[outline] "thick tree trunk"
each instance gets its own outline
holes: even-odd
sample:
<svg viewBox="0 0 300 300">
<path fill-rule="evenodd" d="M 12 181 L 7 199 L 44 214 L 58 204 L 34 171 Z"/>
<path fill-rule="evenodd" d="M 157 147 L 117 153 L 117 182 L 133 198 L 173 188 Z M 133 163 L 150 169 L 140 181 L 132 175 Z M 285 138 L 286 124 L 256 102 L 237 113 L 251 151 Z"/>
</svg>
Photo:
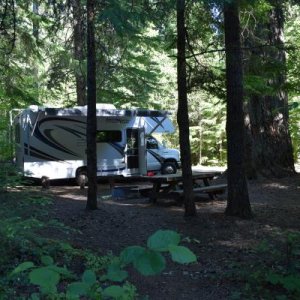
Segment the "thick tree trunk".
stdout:
<svg viewBox="0 0 300 300">
<path fill-rule="evenodd" d="M 87 0 L 87 103 L 88 107 L 87 118 L 87 130 L 86 134 L 87 140 L 87 165 L 88 187 L 88 193 L 86 209 L 97 209 L 97 166 L 96 143 L 96 132 L 97 128 L 96 109 L 96 64 L 95 41 L 94 27 L 95 7 L 95 0 Z"/>
<path fill-rule="evenodd" d="M 284 40 L 283 29 L 284 21 L 283 17 L 282 4 L 277 1 L 270 1 L 274 6 L 269 15 L 269 23 L 258 26 L 255 35 L 261 39 L 261 43 L 275 46 L 255 48 L 256 44 L 252 41 L 251 46 L 254 47 L 252 51 L 249 63 L 249 73 L 253 75 L 263 76 L 267 76 L 266 83 L 267 86 L 266 91 L 271 90 L 268 94 L 261 95 L 255 94 L 250 96 L 248 107 L 249 114 L 248 137 L 249 142 L 247 160 L 249 160 L 249 165 L 246 172 L 253 178 L 260 174 L 266 177 L 281 177 L 291 175 L 295 173 L 294 167 L 293 152 L 291 140 L 288 125 L 288 97 L 285 89 L 286 77 L 285 73 L 286 57 L 284 49 Z M 265 72 L 272 67 L 268 74 Z"/>
<path fill-rule="evenodd" d="M 78 63 L 78 68 L 75 74 L 76 86 L 77 104 L 82 106 L 87 104 L 86 89 L 86 79 L 84 73 L 83 66 L 83 62 L 85 58 L 84 47 L 84 38 L 85 36 L 83 22 L 83 18 L 84 12 L 81 4 L 81 0 L 72 0 L 71 3 L 73 10 L 73 29 L 74 51 L 74 56 Z"/>
<path fill-rule="evenodd" d="M 238 1 L 233 1 L 229 3 L 225 1 L 224 8 L 225 42 L 226 54 L 226 78 L 227 100 L 227 138 L 228 152 L 227 156 L 228 160 L 228 198 L 227 207 L 225 212 L 227 215 L 236 216 L 243 218 L 250 218 L 252 216 L 245 173 L 244 154 L 244 123 L 243 100 L 243 81 L 242 60 L 240 34 L 240 26 L 238 5 Z"/>
<path fill-rule="evenodd" d="M 192 173 L 191 166 L 191 159 L 189 135 L 189 126 L 188 105 L 187 94 L 186 71 L 185 44 L 185 0 L 177 0 L 177 52 L 178 50 L 177 59 L 178 95 L 178 107 L 177 120 L 179 128 L 179 137 L 181 156 L 183 180 L 185 215 L 188 216 L 192 216 L 196 215 L 196 209 L 194 201 Z"/>
</svg>

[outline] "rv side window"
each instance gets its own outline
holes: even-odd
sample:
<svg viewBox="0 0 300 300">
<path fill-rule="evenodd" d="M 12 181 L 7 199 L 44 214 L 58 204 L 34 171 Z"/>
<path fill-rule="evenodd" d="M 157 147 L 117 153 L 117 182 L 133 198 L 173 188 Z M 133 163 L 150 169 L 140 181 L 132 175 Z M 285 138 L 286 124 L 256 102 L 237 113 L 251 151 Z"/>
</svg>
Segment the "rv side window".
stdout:
<svg viewBox="0 0 300 300">
<path fill-rule="evenodd" d="M 97 131 L 96 138 L 96 142 L 99 143 L 106 143 L 121 142 L 122 140 L 122 132 L 120 131 Z"/>
<path fill-rule="evenodd" d="M 15 129 L 15 141 L 16 143 L 20 143 L 20 124 L 16 124 Z"/>
</svg>

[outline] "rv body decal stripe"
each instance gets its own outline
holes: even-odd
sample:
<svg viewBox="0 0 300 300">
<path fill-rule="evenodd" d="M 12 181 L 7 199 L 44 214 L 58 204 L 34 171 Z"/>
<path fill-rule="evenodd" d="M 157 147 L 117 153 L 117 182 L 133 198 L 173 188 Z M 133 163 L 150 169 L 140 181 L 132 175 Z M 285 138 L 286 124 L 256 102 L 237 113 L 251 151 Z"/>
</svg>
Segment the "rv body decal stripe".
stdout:
<svg viewBox="0 0 300 300">
<path fill-rule="evenodd" d="M 110 147 L 111 146 L 123 156 L 124 156 L 124 153 L 125 147 L 118 145 L 120 144 L 113 143 L 109 143 Z"/>
<path fill-rule="evenodd" d="M 31 146 L 29 148 L 28 144 L 24 144 L 24 146 L 28 154 L 28 149 L 30 149 L 30 156 L 45 160 L 50 161 L 62 161 L 62 160 L 56 157 L 50 155 Z"/>
<path fill-rule="evenodd" d="M 102 170 L 104 169 L 100 169 L 98 170 L 97 168 L 97 171 L 98 173 L 109 172 L 122 171 L 126 169 L 125 167 L 121 167 L 123 168 L 110 169 Z"/>
<path fill-rule="evenodd" d="M 77 130 L 67 127 L 60 125 L 56 125 L 56 127 L 60 128 L 68 132 L 69 132 L 74 135 L 80 138 L 84 137 L 83 138 L 87 137 L 86 136 L 86 133 L 83 133 Z M 84 129 L 83 127 L 82 129 Z"/>
<path fill-rule="evenodd" d="M 35 133 L 34 131 L 34 136 L 41 142 L 48 145 L 49 146 L 55 149 L 60 151 L 65 152 L 63 148 L 63 150 L 47 138 L 41 133 L 39 128 L 36 128 Z"/>
<path fill-rule="evenodd" d="M 55 129 L 45 129 L 44 132 L 45 136 L 56 145 L 57 145 L 57 146 L 59 150 L 68 154 L 70 154 L 76 157 L 78 157 L 78 155 L 72 151 L 67 148 L 63 145 L 55 140 L 52 135 L 52 131 Z"/>
<path fill-rule="evenodd" d="M 156 128 L 155 126 L 156 129 L 160 127 L 162 127 L 163 130 L 165 130 L 164 125 L 163 127 L 163 122 L 164 122 L 166 118 L 164 118 L 164 119 L 160 121 L 157 117 L 151 117 L 151 118 L 155 123 L 156 121 Z"/>
<path fill-rule="evenodd" d="M 165 158 L 161 156 L 152 150 L 147 149 L 147 153 L 148 151 L 155 159 L 161 163 L 163 163 L 165 160 Z"/>
<path fill-rule="evenodd" d="M 82 124 L 86 123 L 81 121 L 70 119 L 68 119 L 60 117 L 51 117 L 49 118 L 45 118 L 40 121 L 39 122 L 37 127 L 34 132 L 34 135 L 37 139 L 53 148 L 62 152 L 73 155 L 73 156 L 77 157 L 79 156 L 75 153 L 64 147 L 56 141 L 55 141 L 51 135 L 51 129 L 47 129 L 44 131 L 45 135 L 45 137 L 42 133 L 40 129 L 41 124 L 42 124 L 47 121 L 65 121 L 74 123 L 74 122 Z"/>
</svg>

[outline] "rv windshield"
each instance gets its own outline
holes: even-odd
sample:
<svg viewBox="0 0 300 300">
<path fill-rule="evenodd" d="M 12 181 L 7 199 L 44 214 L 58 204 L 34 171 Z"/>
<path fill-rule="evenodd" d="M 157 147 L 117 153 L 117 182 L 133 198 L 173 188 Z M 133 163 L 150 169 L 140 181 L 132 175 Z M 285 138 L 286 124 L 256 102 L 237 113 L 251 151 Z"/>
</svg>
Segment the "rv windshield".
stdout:
<svg viewBox="0 0 300 300">
<path fill-rule="evenodd" d="M 157 139 L 152 136 L 146 136 L 146 148 L 149 149 L 156 149 L 163 148 L 163 146 Z"/>
</svg>

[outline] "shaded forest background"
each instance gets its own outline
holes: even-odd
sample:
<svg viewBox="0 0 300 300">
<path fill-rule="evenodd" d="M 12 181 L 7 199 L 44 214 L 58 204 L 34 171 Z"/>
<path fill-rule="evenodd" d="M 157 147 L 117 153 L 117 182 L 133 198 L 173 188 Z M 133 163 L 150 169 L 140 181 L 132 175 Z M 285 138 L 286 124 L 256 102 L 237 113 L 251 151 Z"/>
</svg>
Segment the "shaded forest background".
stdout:
<svg viewBox="0 0 300 300">
<path fill-rule="evenodd" d="M 137 288 L 157 299 L 164 293 L 168 299 L 184 298 L 197 299 L 202 291 L 207 296 L 203 299 L 257 299 L 298 299 L 300 295 L 299 181 L 294 165 L 300 159 L 300 70 L 300 1 L 258 0 L 132 0 L 49 0 L 45 1 L 0 0 L 0 254 L 0 299 L 35 299 L 78 299 L 83 295 L 90 299 L 108 298 L 117 299 L 148 299 L 138 295 Z M 13 137 L 9 124 L 17 110 L 33 104 L 54 107 L 72 107 L 93 104 L 93 96 L 100 103 L 111 103 L 120 108 L 144 107 L 171 111 L 179 126 L 178 133 L 166 137 L 170 146 L 181 149 L 184 199 L 184 208 L 165 207 L 143 203 L 144 199 L 114 199 L 97 191 L 95 160 L 87 164 L 95 168 L 90 172 L 88 192 L 67 186 L 41 191 L 36 187 L 24 186 L 19 174 L 6 162 L 13 160 Z M 227 208 L 222 200 L 195 204 L 191 177 L 190 152 L 193 165 L 227 165 Z M 125 270 L 130 263 L 144 276 L 154 275 L 161 276 L 156 280 L 135 276 Z M 161 251 L 172 256 L 171 272 L 161 273 L 167 266 Z M 88 151 L 95 142 L 92 134 L 87 137 Z M 91 206 L 84 210 L 86 195 Z M 89 110 L 88 125 L 95 113 Z M 182 219 L 183 209 L 186 215 L 195 217 Z M 88 152 L 88 160 L 96 155 Z M 169 230 L 158 230 L 168 227 L 180 232 Z M 161 288 L 168 278 L 168 287 Z M 146 241 L 147 247 L 138 246 Z M 248 185 L 251 198 L 249 202 Z"/>
<path fill-rule="evenodd" d="M 9 140 L 8 122 L 10 109 L 26 107 L 31 104 L 69 107 L 86 104 L 86 9 L 84 1 L 77 0 L 63 1 L 22 1 L 2 0 L 1 4 L 0 45 L 0 55 L 1 161 L 11 157 L 12 150 Z M 176 12 L 175 1 L 112 1 L 97 1 L 95 24 L 97 76 L 97 102 L 114 104 L 120 108 L 144 107 L 171 110 L 176 117 L 177 98 L 176 50 Z M 265 122 L 267 127 L 272 127 L 275 119 L 281 118 L 282 108 L 289 117 L 289 128 L 293 144 L 293 155 L 296 162 L 299 157 L 299 98 L 300 34 L 299 30 L 300 16 L 299 7 L 296 1 L 261 1 L 242 1 L 240 11 L 245 93 L 245 125 L 253 113 L 255 100 L 267 109 L 260 111 L 261 122 Z M 186 1 L 186 32 L 187 84 L 189 107 L 190 137 L 193 164 L 214 165 L 226 165 L 226 135 L 225 131 L 226 111 L 224 32 L 222 8 L 217 1 Z M 178 147 L 178 136 L 167 137 L 171 146 Z M 274 170 L 264 175 L 279 175 L 283 172 Z M 255 143 L 259 145 L 260 136 L 254 137 Z M 248 166 L 249 173 L 258 166 Z M 284 93 L 285 101 L 278 100 Z"/>
</svg>

